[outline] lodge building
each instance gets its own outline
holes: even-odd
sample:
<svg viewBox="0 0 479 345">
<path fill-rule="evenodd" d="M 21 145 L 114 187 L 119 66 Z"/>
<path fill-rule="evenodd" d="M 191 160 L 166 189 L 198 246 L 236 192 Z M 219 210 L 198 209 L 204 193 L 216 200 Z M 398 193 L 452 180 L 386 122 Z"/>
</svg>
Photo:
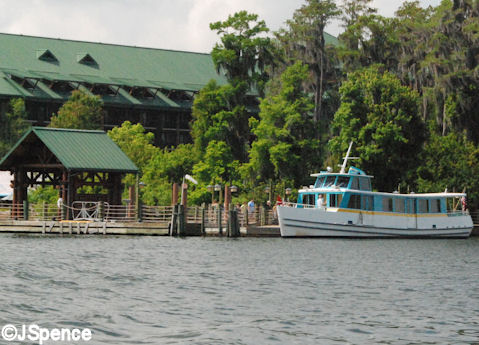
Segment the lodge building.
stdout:
<svg viewBox="0 0 479 345">
<path fill-rule="evenodd" d="M 148 130 L 155 134 L 155 144 L 162 147 L 171 146 L 191 142 L 190 132 L 191 108 L 195 94 L 213 78 L 221 85 L 226 83 L 225 76 L 218 74 L 209 54 L 77 41 L 8 34 L 0 34 L 0 115 L 4 116 L 10 99 L 18 97 L 25 99 L 29 120 L 33 126 L 45 126 L 49 124 L 50 118 L 68 98 L 73 90 L 82 90 L 88 94 L 99 95 L 104 103 L 103 129 L 108 130 L 128 120 L 134 123 L 140 123 Z M 251 97 L 252 104 L 258 101 Z"/>
</svg>

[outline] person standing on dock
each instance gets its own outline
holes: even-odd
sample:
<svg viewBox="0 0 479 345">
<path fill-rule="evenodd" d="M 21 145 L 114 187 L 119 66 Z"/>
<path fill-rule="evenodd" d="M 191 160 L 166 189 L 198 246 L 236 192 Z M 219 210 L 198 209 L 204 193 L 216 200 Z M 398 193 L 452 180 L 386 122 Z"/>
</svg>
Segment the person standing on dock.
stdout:
<svg viewBox="0 0 479 345">
<path fill-rule="evenodd" d="M 248 211 L 251 215 L 252 214 L 255 212 L 255 204 L 253 199 L 251 199 L 248 203 Z"/>
</svg>

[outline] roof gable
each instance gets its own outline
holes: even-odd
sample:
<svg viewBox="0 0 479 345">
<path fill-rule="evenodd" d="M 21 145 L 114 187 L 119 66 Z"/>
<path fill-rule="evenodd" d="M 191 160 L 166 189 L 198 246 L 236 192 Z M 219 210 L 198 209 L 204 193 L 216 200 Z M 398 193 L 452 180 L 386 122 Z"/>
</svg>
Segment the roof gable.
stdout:
<svg viewBox="0 0 479 345">
<path fill-rule="evenodd" d="M 98 64 L 96 61 L 90 54 L 86 53 L 78 53 L 77 55 L 77 59 L 78 63 L 90 66 L 98 66 Z"/>
<path fill-rule="evenodd" d="M 14 147 L 0 162 L 0 170 L 8 170 L 12 167 L 9 166 L 16 156 L 21 155 L 20 149 L 23 144 L 27 145 L 32 143 L 31 136 L 36 136 L 48 149 L 67 170 L 80 171 L 114 172 L 131 173 L 137 173 L 138 169 L 135 165 L 108 136 L 105 132 L 101 131 L 80 130 L 72 129 L 59 129 L 40 127 L 32 127 L 17 143 Z"/>
<path fill-rule="evenodd" d="M 58 60 L 55 56 L 50 50 L 46 49 L 41 49 L 36 51 L 36 57 L 40 60 L 48 62 L 58 62 Z"/>
</svg>

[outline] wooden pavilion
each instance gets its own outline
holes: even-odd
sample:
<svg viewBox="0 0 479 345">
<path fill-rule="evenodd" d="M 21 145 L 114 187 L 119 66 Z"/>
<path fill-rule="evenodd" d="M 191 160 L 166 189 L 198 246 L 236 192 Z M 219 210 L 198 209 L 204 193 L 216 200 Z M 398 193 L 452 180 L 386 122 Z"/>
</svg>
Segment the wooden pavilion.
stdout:
<svg viewBox="0 0 479 345">
<path fill-rule="evenodd" d="M 13 190 L 13 213 L 19 212 L 23 204 L 27 199 L 27 188 L 35 186 L 53 186 L 59 189 L 59 195 L 67 207 L 71 207 L 74 201 L 103 201 L 115 205 L 120 205 L 123 188 L 122 183 L 122 178 L 126 173 L 138 174 L 138 169 L 135 165 L 107 135 L 104 131 L 81 130 L 71 129 L 57 129 L 41 127 L 32 127 L 16 144 L 7 155 L 0 160 L 0 170 L 9 171 L 13 176 L 12 186 Z M 66 212 L 66 219 L 71 219 L 71 212 Z"/>
</svg>

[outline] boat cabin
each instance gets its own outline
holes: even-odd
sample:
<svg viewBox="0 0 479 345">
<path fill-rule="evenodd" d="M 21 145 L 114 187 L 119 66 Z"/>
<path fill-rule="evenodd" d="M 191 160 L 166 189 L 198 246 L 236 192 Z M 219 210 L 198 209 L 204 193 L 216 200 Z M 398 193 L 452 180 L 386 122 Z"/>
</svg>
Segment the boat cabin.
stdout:
<svg viewBox="0 0 479 345">
<path fill-rule="evenodd" d="M 456 209 L 458 206 L 458 201 L 457 194 L 454 195 L 446 193 L 422 194 L 399 194 L 398 192 L 390 193 L 373 192 L 371 184 L 372 176 L 367 175 L 364 171 L 352 166 L 347 173 L 332 173 L 328 171 L 311 175 L 317 177 L 314 185 L 300 190 L 298 197 L 298 207 L 322 207 L 328 209 L 346 209 L 360 211 L 381 212 L 411 214 L 446 213 Z"/>
</svg>

